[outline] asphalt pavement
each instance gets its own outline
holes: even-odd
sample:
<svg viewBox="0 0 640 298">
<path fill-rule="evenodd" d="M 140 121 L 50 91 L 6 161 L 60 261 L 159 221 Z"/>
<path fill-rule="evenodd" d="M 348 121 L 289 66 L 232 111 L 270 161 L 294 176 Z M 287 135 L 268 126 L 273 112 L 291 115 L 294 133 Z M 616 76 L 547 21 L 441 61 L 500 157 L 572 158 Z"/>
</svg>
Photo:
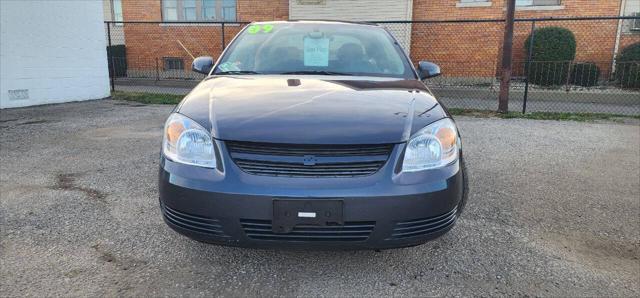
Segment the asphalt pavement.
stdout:
<svg viewBox="0 0 640 298">
<path fill-rule="evenodd" d="M 103 100 L 0 111 L 0 296 L 371 296 L 640 296 L 640 125 L 637 121 L 592 123 L 458 117 L 470 178 L 470 195 L 467 208 L 455 227 L 441 238 L 417 247 L 378 251 L 299 251 L 232 248 L 197 243 L 174 232 L 163 223 L 158 206 L 157 169 L 163 122 L 173 107 Z"/>
</svg>

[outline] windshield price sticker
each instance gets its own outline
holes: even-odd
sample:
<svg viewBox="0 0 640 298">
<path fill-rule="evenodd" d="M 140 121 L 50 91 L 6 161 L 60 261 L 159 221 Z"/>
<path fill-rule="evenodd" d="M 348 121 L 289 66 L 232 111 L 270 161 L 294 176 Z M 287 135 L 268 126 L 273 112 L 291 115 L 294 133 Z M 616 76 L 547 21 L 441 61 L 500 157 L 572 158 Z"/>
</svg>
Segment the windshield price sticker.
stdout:
<svg viewBox="0 0 640 298">
<path fill-rule="evenodd" d="M 274 26 L 270 24 L 266 24 L 262 25 L 251 25 L 247 30 L 248 33 L 251 34 L 256 34 L 261 32 L 264 33 L 271 33 L 274 28 Z"/>
<path fill-rule="evenodd" d="M 315 38 L 305 37 L 304 40 L 304 66 L 312 66 L 327 67 L 329 62 L 329 38 Z"/>
</svg>

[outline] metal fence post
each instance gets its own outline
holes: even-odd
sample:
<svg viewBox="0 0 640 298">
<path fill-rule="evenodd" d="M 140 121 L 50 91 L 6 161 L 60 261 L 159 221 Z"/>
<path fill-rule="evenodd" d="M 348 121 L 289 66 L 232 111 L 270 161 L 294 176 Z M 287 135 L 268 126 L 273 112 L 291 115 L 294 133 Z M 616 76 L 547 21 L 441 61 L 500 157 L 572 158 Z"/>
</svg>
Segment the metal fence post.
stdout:
<svg viewBox="0 0 640 298">
<path fill-rule="evenodd" d="M 535 34 L 535 28 L 536 22 L 534 21 L 536 20 L 532 21 L 530 37 L 530 41 L 527 60 L 525 68 L 526 73 L 525 78 L 525 87 L 523 99 L 523 104 L 522 113 L 525 114 L 526 112 L 526 107 L 528 95 L 529 83 L 529 75 L 531 71 L 531 62 L 533 53 L 533 49 Z"/>
<path fill-rule="evenodd" d="M 221 27 L 222 35 L 221 33 L 222 43 L 222 51 L 224 51 L 225 46 L 226 48 L 225 35 L 225 23 L 223 22 L 221 23 Z"/>
<path fill-rule="evenodd" d="M 108 65 L 108 67 L 110 63 L 111 69 L 111 71 L 109 76 L 110 78 L 110 85 L 111 91 L 115 91 L 115 84 L 114 79 L 116 74 L 115 72 L 115 68 L 114 61 L 111 50 L 112 43 L 111 40 L 111 32 L 110 28 L 111 26 L 109 20 L 104 23 L 107 25 L 108 47 L 107 46 Z"/>
<path fill-rule="evenodd" d="M 566 82 L 566 92 L 569 92 L 570 90 L 570 83 L 571 73 L 571 69 L 573 65 L 573 61 L 569 61 L 567 65 L 567 74 L 565 84 Z"/>
<path fill-rule="evenodd" d="M 155 63 L 156 77 L 156 81 L 159 81 L 160 80 L 159 69 L 159 64 L 158 57 L 155 58 Z"/>
<path fill-rule="evenodd" d="M 502 52 L 502 68 L 500 90 L 498 102 L 498 113 L 508 113 L 508 103 L 509 99 L 510 83 L 512 71 L 513 36 L 514 32 L 515 0 L 506 0 L 507 7 Z"/>
</svg>

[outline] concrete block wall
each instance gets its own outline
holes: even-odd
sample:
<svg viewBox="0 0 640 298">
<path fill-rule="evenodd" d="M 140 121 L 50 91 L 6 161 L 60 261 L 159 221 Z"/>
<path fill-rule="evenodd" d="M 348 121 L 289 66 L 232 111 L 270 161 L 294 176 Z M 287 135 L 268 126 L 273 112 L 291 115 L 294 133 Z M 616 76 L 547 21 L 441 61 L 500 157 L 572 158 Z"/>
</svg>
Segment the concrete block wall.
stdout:
<svg viewBox="0 0 640 298">
<path fill-rule="evenodd" d="M 109 85 L 102 5 L 101 1 L 45 0 L 30 0 L 28 1 L 0 1 L 0 108 L 20 107 L 34 105 L 103 98 L 109 96 Z"/>
</svg>

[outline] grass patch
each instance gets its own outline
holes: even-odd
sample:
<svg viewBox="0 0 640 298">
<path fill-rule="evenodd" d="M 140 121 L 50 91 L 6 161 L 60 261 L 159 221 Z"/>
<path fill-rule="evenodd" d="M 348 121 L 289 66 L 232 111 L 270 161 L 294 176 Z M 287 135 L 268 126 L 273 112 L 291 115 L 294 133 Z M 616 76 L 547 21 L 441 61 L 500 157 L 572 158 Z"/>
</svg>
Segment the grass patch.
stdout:
<svg viewBox="0 0 640 298">
<path fill-rule="evenodd" d="M 457 115 L 477 117 L 495 117 L 505 119 L 512 119 L 516 118 L 523 119 L 546 120 L 573 121 L 578 121 L 582 122 L 602 120 L 611 120 L 615 121 L 624 118 L 640 119 L 640 115 L 623 115 L 599 113 L 575 113 L 553 112 L 535 112 L 523 114 L 519 112 L 509 112 L 504 114 L 493 111 L 469 109 L 452 108 L 448 111 L 453 115 Z"/>
<path fill-rule="evenodd" d="M 147 104 L 169 104 L 173 105 L 177 104 L 185 97 L 181 95 L 167 94 L 144 93 L 136 92 L 131 92 L 115 91 L 111 93 L 111 98 L 115 100 L 119 100 L 137 102 Z"/>
</svg>

